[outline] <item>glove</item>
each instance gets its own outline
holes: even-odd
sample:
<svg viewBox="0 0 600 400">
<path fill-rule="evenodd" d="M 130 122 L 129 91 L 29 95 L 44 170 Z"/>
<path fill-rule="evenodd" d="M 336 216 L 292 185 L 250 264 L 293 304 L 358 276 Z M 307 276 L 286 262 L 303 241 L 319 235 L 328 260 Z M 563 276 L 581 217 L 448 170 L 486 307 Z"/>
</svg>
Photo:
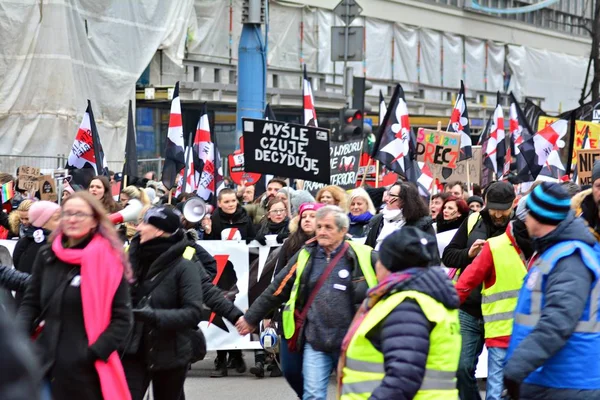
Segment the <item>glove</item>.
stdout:
<svg viewBox="0 0 600 400">
<path fill-rule="evenodd" d="M 507 392 L 509 398 L 513 400 L 519 400 L 520 390 L 520 384 L 506 377 L 504 377 L 504 386 Z"/>
<path fill-rule="evenodd" d="M 282 244 L 287 237 L 289 236 L 289 232 L 284 232 L 286 233 L 281 233 L 277 235 L 276 240 L 279 244 Z"/>
<path fill-rule="evenodd" d="M 137 321 L 146 322 L 151 324 L 155 324 L 156 322 L 156 313 L 154 309 L 148 306 L 144 306 L 143 308 L 135 309 L 133 309 L 134 319 Z"/>
<path fill-rule="evenodd" d="M 262 235 L 257 235 L 255 238 L 255 240 L 263 246 L 266 246 L 266 237 Z"/>
</svg>

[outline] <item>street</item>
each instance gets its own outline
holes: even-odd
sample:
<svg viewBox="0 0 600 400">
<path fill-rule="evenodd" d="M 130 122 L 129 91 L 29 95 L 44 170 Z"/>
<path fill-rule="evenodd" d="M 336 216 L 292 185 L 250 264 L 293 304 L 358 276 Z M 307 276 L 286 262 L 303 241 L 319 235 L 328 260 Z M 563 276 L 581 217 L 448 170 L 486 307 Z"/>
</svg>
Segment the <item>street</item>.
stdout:
<svg viewBox="0 0 600 400">
<path fill-rule="evenodd" d="M 267 375 L 264 379 L 258 379 L 248 372 L 240 374 L 230 369 L 228 378 L 210 378 L 210 374 L 214 369 L 213 361 L 216 356 L 216 352 L 209 352 L 205 360 L 195 364 L 189 373 L 185 386 L 186 400 L 204 400 L 208 398 L 228 399 L 261 400 L 275 399 L 282 400 L 293 400 L 297 398 L 283 377 L 277 378 L 271 378 Z M 335 399 L 335 378 L 333 374 L 329 386 L 328 399 Z M 249 369 L 253 364 L 253 352 L 244 352 L 244 358 Z"/>
</svg>

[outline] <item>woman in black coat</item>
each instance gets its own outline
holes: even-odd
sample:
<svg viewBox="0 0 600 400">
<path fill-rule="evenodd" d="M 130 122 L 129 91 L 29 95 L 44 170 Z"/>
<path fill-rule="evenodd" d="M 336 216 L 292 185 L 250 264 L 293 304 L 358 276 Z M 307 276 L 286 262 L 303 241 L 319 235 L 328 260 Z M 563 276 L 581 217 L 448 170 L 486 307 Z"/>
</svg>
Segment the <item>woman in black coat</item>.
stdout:
<svg viewBox="0 0 600 400">
<path fill-rule="evenodd" d="M 129 250 L 130 258 L 136 280 L 132 288 L 132 301 L 134 309 L 135 327 L 125 351 L 123 362 L 133 400 L 142 400 L 151 380 L 153 384 L 153 398 L 157 400 L 166 400 L 179 399 L 182 394 L 187 370 L 192 359 L 191 335 L 201 320 L 201 308 L 203 299 L 201 279 L 195 262 L 184 258 L 184 251 L 194 244 L 185 239 L 179 216 L 172 209 L 163 206 L 148 209 L 137 229 L 139 233 L 132 240 Z"/>
<path fill-rule="evenodd" d="M 130 330 L 132 317 L 129 292 L 126 277 L 131 277 L 131 271 L 114 227 L 107 218 L 101 203 L 88 193 L 82 192 L 73 195 L 63 204 L 60 225 L 51 239 L 52 244 L 41 249 L 34 263 L 32 278 L 27 288 L 17 316 L 19 322 L 32 336 L 37 336 L 36 343 L 42 374 L 47 380 L 54 400 L 119 398 L 128 399 L 130 395 L 117 351 Z"/>
</svg>

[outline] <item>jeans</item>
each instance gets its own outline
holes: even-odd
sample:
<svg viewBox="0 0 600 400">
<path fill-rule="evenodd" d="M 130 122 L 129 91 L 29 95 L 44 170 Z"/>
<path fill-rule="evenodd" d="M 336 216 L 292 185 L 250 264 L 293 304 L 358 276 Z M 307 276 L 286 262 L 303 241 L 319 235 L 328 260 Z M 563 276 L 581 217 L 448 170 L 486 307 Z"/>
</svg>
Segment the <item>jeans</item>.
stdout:
<svg viewBox="0 0 600 400">
<path fill-rule="evenodd" d="M 340 352 L 332 353 L 321 352 L 314 350 L 307 342 L 304 347 L 303 365 L 304 387 L 303 400 L 326 400 L 329 380 L 332 370 L 337 367 Z"/>
<path fill-rule="evenodd" d="M 303 378 L 302 374 L 303 356 L 302 352 L 290 352 L 287 345 L 287 341 L 282 334 L 280 348 L 280 354 L 281 368 L 285 379 L 298 396 L 301 399 L 303 395 Z"/>
<path fill-rule="evenodd" d="M 484 326 L 483 319 L 478 319 L 459 309 L 460 332 L 462 337 L 462 343 L 460 359 L 457 374 L 457 386 L 461 400 L 481 400 L 475 377 L 475 371 L 478 358 L 483 350 L 484 340 Z"/>
<path fill-rule="evenodd" d="M 496 347 L 487 348 L 488 352 L 488 372 L 486 390 L 486 400 L 502 400 L 503 382 L 503 368 L 507 350 L 508 349 Z"/>
</svg>

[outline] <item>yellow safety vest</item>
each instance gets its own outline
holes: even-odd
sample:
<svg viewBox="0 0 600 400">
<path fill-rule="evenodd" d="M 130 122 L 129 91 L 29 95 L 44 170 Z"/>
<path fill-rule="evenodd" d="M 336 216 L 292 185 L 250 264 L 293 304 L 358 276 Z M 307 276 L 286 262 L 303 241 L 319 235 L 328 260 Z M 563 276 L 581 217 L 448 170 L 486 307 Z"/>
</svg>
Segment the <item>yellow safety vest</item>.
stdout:
<svg viewBox="0 0 600 400">
<path fill-rule="evenodd" d="M 376 304 L 367 314 L 349 343 L 342 372 L 341 393 L 337 393 L 341 400 L 366 400 L 381 383 L 385 376 L 384 363 L 384 355 L 374 347 L 367 337 L 371 330 L 376 327 L 400 304 L 407 298 L 417 301 L 427 319 L 433 323 L 434 327 L 430 334 L 430 341 L 425 374 L 421 386 L 414 399 L 419 400 L 441 400 L 458 399 L 458 391 L 456 387 L 456 373 L 460 359 L 461 339 L 458 315 L 458 310 L 449 310 L 441 303 L 427 295 L 416 291 L 404 291 L 392 295 Z"/>
<path fill-rule="evenodd" d="M 299 289 L 301 277 L 310 256 L 309 251 L 304 248 L 299 253 L 296 266 L 296 275 L 294 284 L 289 299 L 284 308 L 282 315 L 283 329 L 285 338 L 289 339 L 294 335 L 295 329 L 294 311 Z M 356 243 L 356 242 L 349 241 L 347 242 L 354 251 L 357 257 L 358 263 L 370 289 L 378 284 L 375 272 L 371 262 L 371 256 L 372 248 L 369 246 Z"/>
<path fill-rule="evenodd" d="M 485 326 L 485 338 L 494 338 L 512 335 L 514 312 L 517 305 L 517 298 L 527 272 L 525 264 L 506 233 L 499 236 L 488 239 L 489 246 L 492 254 L 496 278 L 494 285 L 482 289 L 482 303 L 481 307 Z"/>
</svg>

